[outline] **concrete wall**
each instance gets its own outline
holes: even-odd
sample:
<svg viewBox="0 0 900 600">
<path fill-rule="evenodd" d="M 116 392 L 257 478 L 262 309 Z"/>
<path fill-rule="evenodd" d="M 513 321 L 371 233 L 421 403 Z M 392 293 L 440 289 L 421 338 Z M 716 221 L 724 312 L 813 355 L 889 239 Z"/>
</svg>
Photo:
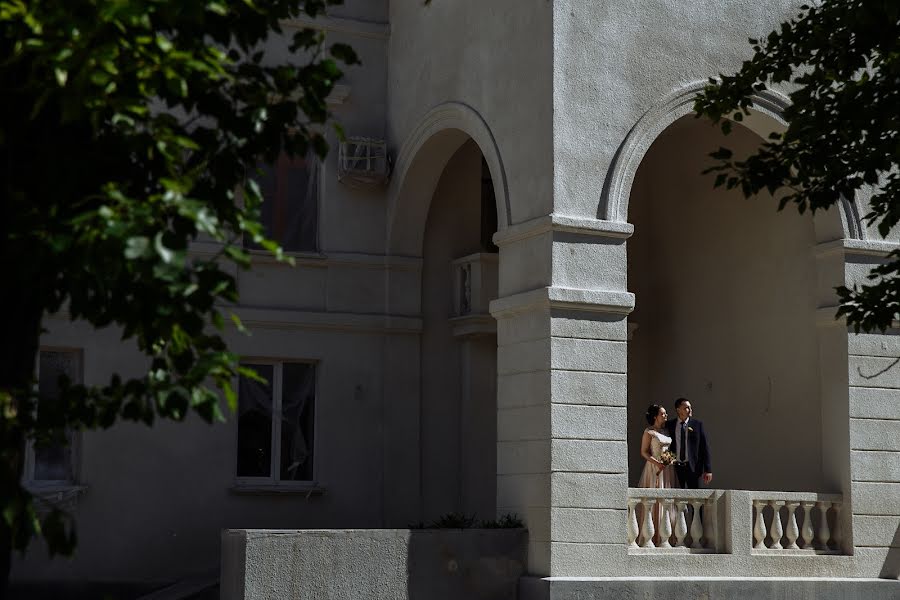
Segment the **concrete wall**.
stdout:
<svg viewBox="0 0 900 600">
<path fill-rule="evenodd" d="M 234 530 L 223 532 L 221 600 L 381 600 L 516 600 L 519 577 L 524 573 L 525 533 L 522 529 L 496 530 L 372 530 L 282 531 Z"/>
</svg>

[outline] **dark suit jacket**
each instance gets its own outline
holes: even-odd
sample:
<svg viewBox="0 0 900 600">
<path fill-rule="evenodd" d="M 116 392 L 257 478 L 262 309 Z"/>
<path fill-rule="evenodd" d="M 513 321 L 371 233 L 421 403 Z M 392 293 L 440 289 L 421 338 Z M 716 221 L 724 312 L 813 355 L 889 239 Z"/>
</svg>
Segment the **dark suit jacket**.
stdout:
<svg viewBox="0 0 900 600">
<path fill-rule="evenodd" d="M 712 473 L 711 465 L 710 450 L 703 423 L 692 417 L 688 420 L 687 445 L 686 454 L 691 471 L 697 474 Z M 667 421 L 666 427 L 669 435 L 673 440 L 670 450 L 677 454 L 676 430 L 678 418 Z"/>
</svg>

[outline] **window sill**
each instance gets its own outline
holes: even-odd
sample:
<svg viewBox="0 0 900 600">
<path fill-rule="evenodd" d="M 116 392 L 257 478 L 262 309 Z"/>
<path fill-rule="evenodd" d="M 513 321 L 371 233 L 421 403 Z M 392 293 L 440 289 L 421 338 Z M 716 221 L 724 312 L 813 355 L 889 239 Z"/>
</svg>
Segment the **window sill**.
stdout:
<svg viewBox="0 0 900 600">
<path fill-rule="evenodd" d="M 36 508 L 39 512 L 46 511 L 56 508 L 66 511 L 73 510 L 79 496 L 87 490 L 87 486 L 72 484 L 63 484 L 49 485 L 45 486 L 32 484 L 26 484 L 26 490 L 34 496 Z"/>
<path fill-rule="evenodd" d="M 235 494 L 246 495 L 286 495 L 305 496 L 307 499 L 313 496 L 320 496 L 326 493 L 326 488 L 317 482 L 280 484 L 270 483 L 260 483 L 238 482 L 231 486 L 230 491 Z"/>
</svg>

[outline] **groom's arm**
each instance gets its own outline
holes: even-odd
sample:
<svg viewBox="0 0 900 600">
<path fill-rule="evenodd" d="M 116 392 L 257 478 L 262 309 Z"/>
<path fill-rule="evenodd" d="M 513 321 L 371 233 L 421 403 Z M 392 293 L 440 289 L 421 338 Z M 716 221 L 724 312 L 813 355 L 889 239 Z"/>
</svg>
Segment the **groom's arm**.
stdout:
<svg viewBox="0 0 900 600">
<path fill-rule="evenodd" d="M 699 461 L 702 468 L 702 472 L 705 474 L 712 474 L 710 450 L 705 429 L 701 424 L 699 439 Z"/>
</svg>

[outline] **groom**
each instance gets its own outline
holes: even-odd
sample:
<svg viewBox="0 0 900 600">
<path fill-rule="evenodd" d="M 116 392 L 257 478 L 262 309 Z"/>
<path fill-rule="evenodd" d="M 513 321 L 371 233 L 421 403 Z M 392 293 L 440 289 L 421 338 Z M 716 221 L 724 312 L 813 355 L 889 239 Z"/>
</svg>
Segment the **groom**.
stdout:
<svg viewBox="0 0 900 600">
<path fill-rule="evenodd" d="M 669 420 L 666 424 L 669 436 L 674 440 L 670 449 L 675 452 L 677 461 L 675 465 L 678 479 L 682 488 L 697 489 L 701 478 L 705 484 L 709 484 L 712 480 L 710 453 L 706 435 L 702 422 L 692 418 L 692 407 L 690 401 L 685 398 L 678 398 L 675 402 L 675 407 L 677 418 Z"/>
</svg>

